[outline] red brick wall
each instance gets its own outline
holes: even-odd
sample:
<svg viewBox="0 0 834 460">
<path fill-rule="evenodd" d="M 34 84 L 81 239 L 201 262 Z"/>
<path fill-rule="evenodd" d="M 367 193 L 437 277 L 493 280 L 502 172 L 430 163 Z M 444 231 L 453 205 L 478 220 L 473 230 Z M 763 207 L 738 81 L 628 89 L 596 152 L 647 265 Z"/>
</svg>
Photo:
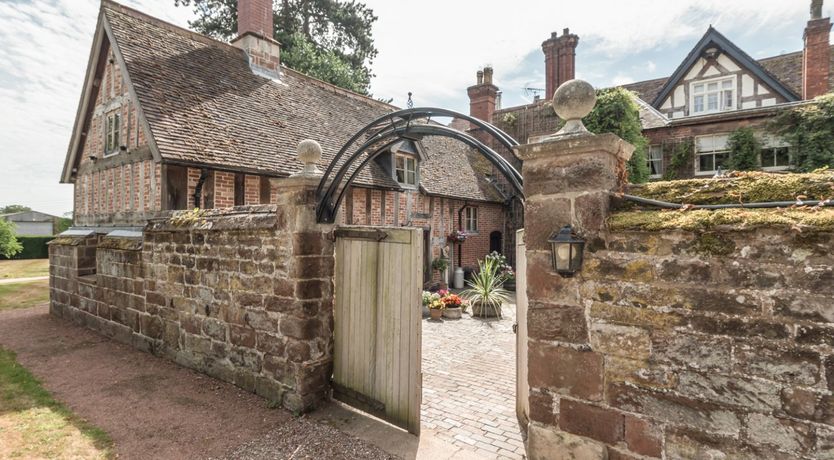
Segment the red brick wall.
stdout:
<svg viewBox="0 0 834 460">
<path fill-rule="evenodd" d="M 830 18 L 824 18 L 809 21 L 804 34 L 805 43 L 803 59 L 803 99 L 812 99 L 829 91 L 830 51 L 829 47 L 831 23 Z"/>
<path fill-rule="evenodd" d="M 100 76 L 101 84 L 92 103 L 92 115 L 80 154 L 77 173 L 74 180 L 74 219 L 76 225 L 140 225 L 149 214 L 159 210 L 161 202 L 160 197 L 161 186 L 159 166 L 149 159 L 149 152 L 145 136 L 138 119 L 136 108 L 130 99 L 128 89 L 123 80 L 121 70 L 115 62 L 111 63 L 113 56 L 111 51 L 102 58 L 109 59 Z M 106 117 L 114 113 L 120 113 L 120 144 L 127 146 L 129 153 L 119 152 L 105 157 L 104 128 Z"/>
<path fill-rule="evenodd" d="M 452 257 L 458 267 L 458 250 L 447 243 L 446 238 L 452 231 L 460 228 L 459 210 L 466 205 L 476 206 L 478 210 L 478 232 L 472 235 L 464 242 L 462 247 L 463 267 L 476 268 L 479 260 L 489 253 L 490 245 L 490 232 L 501 231 L 503 239 L 505 213 L 503 205 L 495 203 L 467 202 L 460 200 L 429 196 L 415 191 L 401 192 L 385 191 L 354 187 L 352 191 L 347 193 L 341 207 L 336 221 L 341 224 L 363 225 L 410 226 L 414 227 L 431 228 L 431 259 L 438 258 L 445 247 L 447 257 Z M 433 279 L 439 282 L 439 274 L 433 272 Z"/>
<path fill-rule="evenodd" d="M 254 175 L 246 175 L 244 184 L 245 186 L 245 192 L 244 197 L 246 205 L 255 205 L 260 204 L 260 176 Z"/>
<path fill-rule="evenodd" d="M 214 198 L 215 208 L 226 208 L 234 206 L 235 191 L 234 187 L 235 183 L 235 173 L 217 171 L 215 174 L 214 185 L 215 183 L 215 191 Z"/>
</svg>

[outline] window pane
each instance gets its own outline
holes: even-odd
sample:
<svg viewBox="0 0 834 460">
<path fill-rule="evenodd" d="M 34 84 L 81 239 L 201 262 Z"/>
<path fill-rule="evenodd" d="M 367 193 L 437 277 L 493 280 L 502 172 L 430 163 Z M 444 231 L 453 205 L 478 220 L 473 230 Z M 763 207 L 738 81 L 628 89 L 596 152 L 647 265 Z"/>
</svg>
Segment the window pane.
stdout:
<svg viewBox="0 0 834 460">
<path fill-rule="evenodd" d="M 724 103 L 723 108 L 726 109 L 734 108 L 733 91 L 729 90 L 731 91 L 725 91 L 723 92 L 724 96 Z"/>
<path fill-rule="evenodd" d="M 699 152 L 708 152 L 713 150 L 713 136 L 704 136 L 696 138 L 696 150 Z"/>
<path fill-rule="evenodd" d="M 694 86 L 694 93 L 703 93 L 704 89 L 704 85 L 702 84 L 697 84 L 695 85 Z"/>
<path fill-rule="evenodd" d="M 405 168 L 404 163 L 405 159 L 401 156 L 397 156 L 396 159 L 396 167 L 398 170 L 403 169 Z"/>
<path fill-rule="evenodd" d="M 713 150 L 724 150 L 728 149 L 728 135 L 724 134 L 722 135 L 717 135 L 713 136 Z"/>
<path fill-rule="evenodd" d="M 722 83 L 722 88 L 727 89 L 732 89 L 732 80 L 724 80 Z"/>
<path fill-rule="evenodd" d="M 718 108 L 718 96 L 716 93 L 712 93 L 707 95 L 707 110 L 711 111 L 719 109 Z"/>
<path fill-rule="evenodd" d="M 763 168 L 766 168 L 775 166 L 775 153 L 774 149 L 763 149 L 761 155 L 761 164 Z"/>
<path fill-rule="evenodd" d="M 414 171 L 407 171 L 406 174 L 406 179 L 407 177 L 406 183 L 410 185 L 416 185 L 417 181 L 416 180 L 416 175 Z"/>
<path fill-rule="evenodd" d="M 718 89 L 718 83 L 709 83 L 707 87 L 708 91 L 717 91 Z"/>
<path fill-rule="evenodd" d="M 715 171 L 714 164 L 714 156 L 711 154 L 705 154 L 703 155 L 699 155 L 699 166 L 698 170 L 703 172 L 704 171 Z"/>
<path fill-rule="evenodd" d="M 784 147 L 776 149 L 775 156 L 775 166 L 790 166 L 790 158 L 789 149 Z"/>
<path fill-rule="evenodd" d="M 722 153 L 715 154 L 714 167 L 716 171 L 719 167 L 727 170 L 726 165 L 729 159 L 729 152 L 724 152 Z"/>
<path fill-rule="evenodd" d="M 397 168 L 396 173 L 396 178 L 397 182 L 401 183 L 405 183 L 405 171 L 402 169 Z"/>
<path fill-rule="evenodd" d="M 699 112 L 703 112 L 704 110 L 704 97 L 702 96 L 695 96 L 694 101 L 694 112 L 698 113 Z"/>
</svg>

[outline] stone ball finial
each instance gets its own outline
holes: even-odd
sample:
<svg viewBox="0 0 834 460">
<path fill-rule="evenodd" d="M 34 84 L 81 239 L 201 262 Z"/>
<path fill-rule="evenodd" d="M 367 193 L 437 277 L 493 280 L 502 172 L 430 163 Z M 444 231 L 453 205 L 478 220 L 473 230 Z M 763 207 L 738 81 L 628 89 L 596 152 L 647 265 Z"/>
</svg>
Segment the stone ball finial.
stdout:
<svg viewBox="0 0 834 460">
<path fill-rule="evenodd" d="M 581 120 L 591 113 L 596 104 L 596 92 L 592 85 L 583 80 L 573 79 L 564 83 L 555 91 L 552 101 L 554 110 L 559 117 L 566 121 L 565 125 L 556 135 L 580 134 L 588 132 Z"/>
<path fill-rule="evenodd" d="M 308 139 L 299 142 L 297 149 L 297 158 L 304 166 L 300 174 L 305 176 L 314 175 L 320 175 L 321 173 L 317 166 L 322 156 L 322 149 L 319 143 L 314 140 Z"/>
</svg>

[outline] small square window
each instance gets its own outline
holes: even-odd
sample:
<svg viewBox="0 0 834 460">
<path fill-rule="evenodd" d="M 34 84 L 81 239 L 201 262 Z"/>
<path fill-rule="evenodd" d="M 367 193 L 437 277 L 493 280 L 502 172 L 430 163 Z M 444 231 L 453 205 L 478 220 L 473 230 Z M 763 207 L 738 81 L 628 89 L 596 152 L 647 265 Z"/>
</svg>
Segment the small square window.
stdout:
<svg viewBox="0 0 834 460">
<path fill-rule="evenodd" d="M 404 155 L 396 155 L 395 160 L 395 178 L 399 184 L 412 186 L 416 186 L 418 182 L 417 161 L 415 157 Z"/>
<path fill-rule="evenodd" d="M 647 161 L 650 173 L 650 177 L 655 178 L 661 177 L 662 173 L 663 161 L 662 150 L 661 146 L 650 146 L 649 148 Z"/>
</svg>

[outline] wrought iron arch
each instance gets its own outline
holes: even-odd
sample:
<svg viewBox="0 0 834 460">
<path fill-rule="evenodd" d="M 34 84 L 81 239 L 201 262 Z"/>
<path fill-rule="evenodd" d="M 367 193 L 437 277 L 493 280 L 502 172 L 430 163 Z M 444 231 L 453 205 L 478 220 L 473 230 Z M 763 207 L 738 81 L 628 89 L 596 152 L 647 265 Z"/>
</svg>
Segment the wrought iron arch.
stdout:
<svg viewBox="0 0 834 460">
<path fill-rule="evenodd" d="M 443 125 L 430 122 L 432 117 L 451 117 L 465 120 L 481 129 L 510 151 L 520 143 L 507 134 L 494 126 L 479 119 L 450 110 L 437 108 L 410 108 L 385 115 L 371 122 L 349 139 L 336 155 L 326 169 L 316 191 L 318 199 L 317 210 L 317 220 L 321 223 L 333 223 L 346 191 L 357 176 L 370 162 L 402 139 L 419 139 L 427 135 L 447 137 L 458 140 L 475 149 L 485 156 L 508 181 L 519 195 L 523 195 L 523 183 L 521 174 L 504 158 L 487 145 L 470 135 Z M 360 161 L 363 154 L 367 156 Z"/>
</svg>

